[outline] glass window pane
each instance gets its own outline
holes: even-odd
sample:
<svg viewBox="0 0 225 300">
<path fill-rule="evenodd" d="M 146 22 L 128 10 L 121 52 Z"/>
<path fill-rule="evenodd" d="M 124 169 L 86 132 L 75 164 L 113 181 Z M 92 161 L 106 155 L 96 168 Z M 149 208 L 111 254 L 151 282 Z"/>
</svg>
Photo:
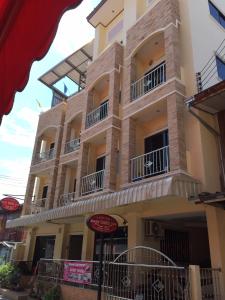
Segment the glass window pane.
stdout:
<svg viewBox="0 0 225 300">
<path fill-rule="evenodd" d="M 223 61 L 218 57 L 216 57 L 216 61 L 217 65 L 218 76 L 223 80 L 225 80 L 225 62 Z"/>
</svg>

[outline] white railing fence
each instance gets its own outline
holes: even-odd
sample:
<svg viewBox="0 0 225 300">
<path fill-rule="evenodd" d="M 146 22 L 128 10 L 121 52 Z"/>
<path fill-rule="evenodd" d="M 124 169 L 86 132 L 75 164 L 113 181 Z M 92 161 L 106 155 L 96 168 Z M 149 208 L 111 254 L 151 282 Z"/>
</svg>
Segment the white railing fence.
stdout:
<svg viewBox="0 0 225 300">
<path fill-rule="evenodd" d="M 59 200 L 59 204 L 60 206 L 64 206 L 69 205 L 76 201 L 76 192 L 71 192 L 73 193 L 69 193 L 61 195 Z"/>
<path fill-rule="evenodd" d="M 105 170 L 101 170 L 101 171 L 96 172 L 86 176 L 82 177 L 81 186 L 81 194 L 82 196 L 85 195 L 103 190 L 104 186 L 104 174 Z"/>
<path fill-rule="evenodd" d="M 65 144 L 65 154 L 68 153 L 78 150 L 80 147 L 80 138 L 75 138 L 77 139 L 74 139 L 70 141 Z"/>
<path fill-rule="evenodd" d="M 86 118 L 86 128 L 88 128 L 94 125 L 104 119 L 108 116 L 108 101 L 103 104 L 104 105 L 99 106 L 99 107 L 88 114 Z"/>
<path fill-rule="evenodd" d="M 38 153 L 35 158 L 35 163 L 38 163 L 53 159 L 55 156 L 55 149 L 53 148 L 51 149 L 50 149 L 47 151 Z"/>
<path fill-rule="evenodd" d="M 143 179 L 143 178 L 157 175 L 161 174 L 166 173 L 169 171 L 169 145 L 164 147 L 156 150 L 131 159 L 131 181 L 134 181 Z"/>
<path fill-rule="evenodd" d="M 162 84 L 166 81 L 166 63 L 164 62 L 150 72 L 131 84 L 131 100 L 135 100 Z"/>
</svg>

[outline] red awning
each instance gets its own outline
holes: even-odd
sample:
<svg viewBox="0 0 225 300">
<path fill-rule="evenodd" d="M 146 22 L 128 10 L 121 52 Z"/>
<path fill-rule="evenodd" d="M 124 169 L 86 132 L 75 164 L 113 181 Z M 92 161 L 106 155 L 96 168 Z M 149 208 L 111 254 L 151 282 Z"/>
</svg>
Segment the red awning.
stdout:
<svg viewBox="0 0 225 300">
<path fill-rule="evenodd" d="M 13 106 L 14 96 L 17 91 L 22 91 L 28 81 L 30 68 L 33 61 L 42 59 L 47 52 L 54 38 L 60 18 L 66 10 L 74 8 L 80 4 L 83 0 L 1 0 L 0 3 L 0 121 L 4 114 L 8 114 Z M 74 33 L 74 28 L 72 32 Z"/>
</svg>

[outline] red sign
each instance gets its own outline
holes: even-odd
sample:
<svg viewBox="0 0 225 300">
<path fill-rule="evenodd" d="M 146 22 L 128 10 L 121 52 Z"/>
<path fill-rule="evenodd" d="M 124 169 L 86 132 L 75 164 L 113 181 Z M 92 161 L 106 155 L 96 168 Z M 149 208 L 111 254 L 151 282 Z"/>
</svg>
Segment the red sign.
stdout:
<svg viewBox="0 0 225 300">
<path fill-rule="evenodd" d="M 79 262 L 69 261 L 65 261 L 64 264 L 64 272 L 63 277 L 64 281 L 73 282 L 81 284 L 89 284 L 91 283 L 92 273 L 92 264 L 88 262 Z"/>
<path fill-rule="evenodd" d="M 19 209 L 20 205 L 18 201 L 14 198 L 10 197 L 5 197 L 7 198 L 3 198 L 0 202 L 0 204 L 1 208 L 9 212 L 14 212 Z"/>
<path fill-rule="evenodd" d="M 118 224 L 116 220 L 112 217 L 108 215 L 102 214 L 98 214 L 94 215 L 87 220 L 87 226 L 92 230 L 99 233 L 111 233 L 115 232 L 118 228 Z"/>
</svg>

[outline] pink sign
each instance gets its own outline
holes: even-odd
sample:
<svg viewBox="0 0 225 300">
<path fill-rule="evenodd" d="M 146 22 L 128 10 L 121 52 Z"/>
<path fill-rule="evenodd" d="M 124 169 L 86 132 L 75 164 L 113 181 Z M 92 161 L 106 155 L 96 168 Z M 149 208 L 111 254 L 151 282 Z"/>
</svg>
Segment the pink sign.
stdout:
<svg viewBox="0 0 225 300">
<path fill-rule="evenodd" d="M 91 283 L 92 271 L 92 263 L 86 262 L 85 263 L 81 262 L 77 262 L 65 261 L 64 264 L 64 277 L 63 275 L 64 281 L 65 281 L 77 283 L 82 284 L 89 284 Z"/>
</svg>

